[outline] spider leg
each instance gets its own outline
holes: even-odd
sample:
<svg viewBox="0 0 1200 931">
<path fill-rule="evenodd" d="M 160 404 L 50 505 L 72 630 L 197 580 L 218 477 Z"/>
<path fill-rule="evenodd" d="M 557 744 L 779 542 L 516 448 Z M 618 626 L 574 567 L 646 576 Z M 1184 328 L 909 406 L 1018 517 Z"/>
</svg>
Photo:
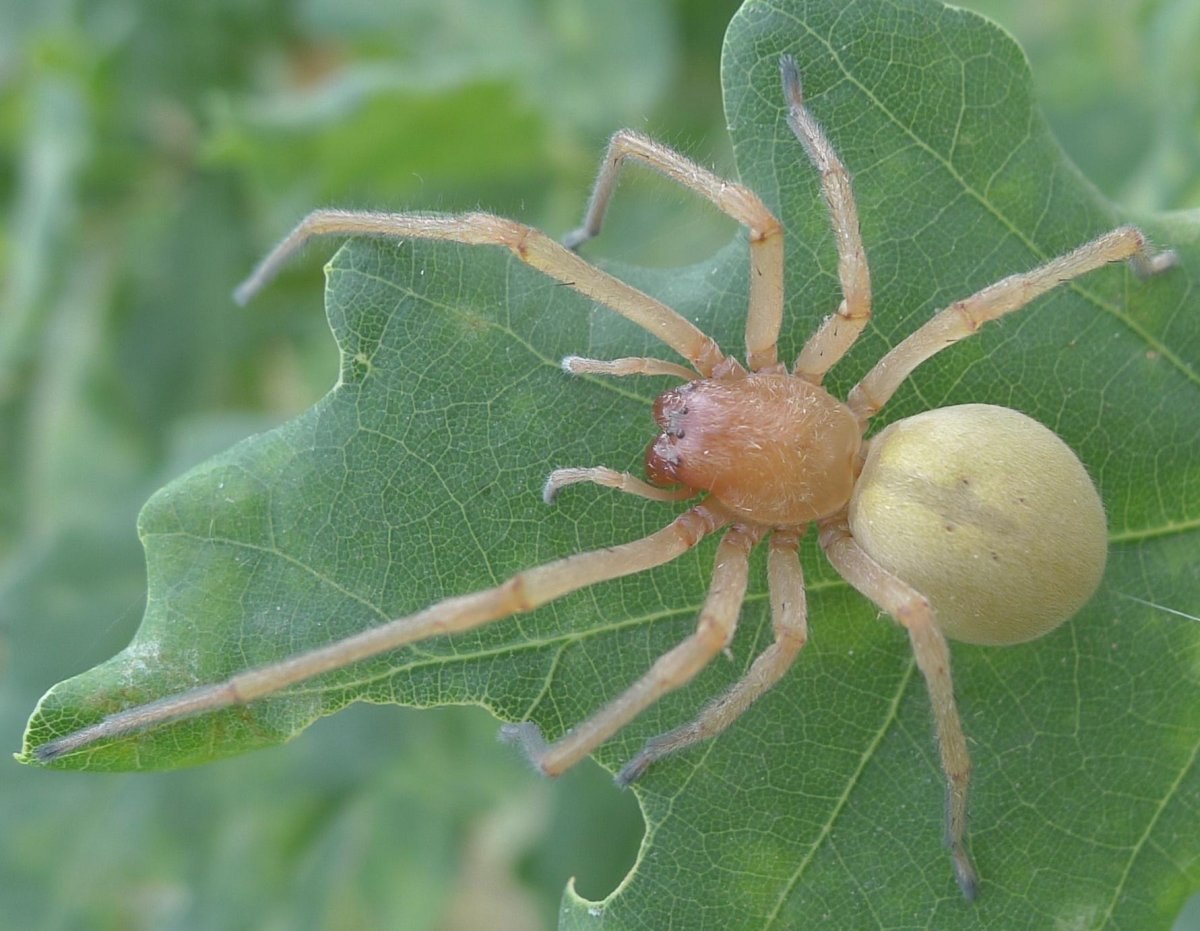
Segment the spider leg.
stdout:
<svg viewBox="0 0 1200 931">
<path fill-rule="evenodd" d="M 663 696 L 687 683 L 730 643 L 734 632 L 747 585 L 750 551 L 763 535 L 763 529 L 736 525 L 726 533 L 718 547 L 710 589 L 693 634 L 659 658 L 645 675 L 593 716 L 571 730 L 557 742 L 548 745 L 535 724 L 529 722 L 503 727 L 502 737 L 521 746 L 537 768 L 547 775 L 557 776 L 581 760 L 640 713 Z"/>
<path fill-rule="evenodd" d="M 305 243 L 316 237 L 332 235 L 451 241 L 471 245 L 495 245 L 509 248 L 518 259 L 609 308 L 646 330 L 689 361 L 701 375 L 708 375 L 725 357 L 717 343 L 670 307 L 594 266 L 539 231 L 514 221 L 479 212 L 457 215 L 403 214 L 321 209 L 308 214 L 261 262 L 233 294 L 242 305 L 258 292 Z"/>
<path fill-rule="evenodd" d="M 417 613 L 370 628 L 349 637 L 268 665 L 239 673 L 220 683 L 201 687 L 114 713 L 94 724 L 38 746 L 33 753 L 43 764 L 100 740 L 121 736 L 147 727 L 254 701 L 319 675 L 430 637 L 463 631 L 530 610 L 573 591 L 604 581 L 643 571 L 675 559 L 729 521 L 699 503 L 664 528 L 639 540 L 575 555 L 520 572 L 495 587 L 441 601 Z"/>
<path fill-rule="evenodd" d="M 946 843 L 950 850 L 959 887 L 967 900 L 973 900 L 978 895 L 978 878 L 966 845 L 967 801 L 971 765 L 966 742 L 953 694 L 949 649 L 946 639 L 937 627 L 931 606 L 925 597 L 879 565 L 854 541 L 844 516 L 822 522 L 820 542 L 832 565 L 849 584 L 887 613 L 907 630 L 918 666 L 925 680 L 933 711 L 943 771 L 947 781 Z"/>
<path fill-rule="evenodd" d="M 1068 281 L 1115 261 L 1128 260 L 1138 276 L 1155 274 L 1172 266 L 1177 260 L 1174 252 L 1151 254 L 1144 234 L 1134 226 L 1124 226 L 1113 230 L 1031 271 L 1010 275 L 976 293 L 943 309 L 885 354 L 849 393 L 847 404 L 864 423 L 885 404 L 917 366 L 942 350 L 974 334 L 986 323 L 1020 309 L 1037 297 Z"/>
<path fill-rule="evenodd" d="M 627 159 L 637 160 L 707 199 L 723 212 L 749 229 L 751 266 L 749 304 L 746 325 L 747 364 L 757 372 L 777 363 L 776 343 L 781 325 L 783 309 L 783 232 L 781 224 L 756 194 L 742 185 L 723 179 L 674 150 L 631 130 L 620 130 L 612 137 L 598 173 L 582 226 L 564 237 L 564 245 L 574 250 L 600 233 L 605 212 L 616 188 L 619 172 Z"/>
<path fill-rule="evenodd" d="M 747 673 L 701 712 L 693 721 L 649 740 L 644 747 L 617 775 L 615 780 L 623 789 L 639 778 L 654 762 L 677 751 L 720 734 L 748 709 L 750 705 L 774 685 L 792 665 L 807 639 L 806 600 L 802 570 L 798 555 L 799 534 L 792 532 L 776 532 L 771 538 L 768 559 L 768 577 L 775 641 L 756 658 Z"/>
<path fill-rule="evenodd" d="M 689 382 L 700 378 L 699 373 L 678 364 L 654 358 L 630 357 L 611 360 L 598 360 L 571 355 L 562 360 L 562 369 L 569 374 L 596 374 L 617 377 L 636 375 L 656 376 L 661 375 L 675 376 Z"/>
<path fill-rule="evenodd" d="M 832 222 L 839 257 L 838 270 L 843 297 L 836 313 L 826 319 L 802 349 L 793 369 L 795 374 L 815 384 L 821 384 L 824 376 L 845 354 L 856 341 L 871 317 L 871 284 L 850 178 L 835 150 L 804 103 L 800 74 L 794 59 L 784 55 L 780 62 L 781 79 L 788 104 L 788 124 L 820 174 L 821 184 Z"/>
<path fill-rule="evenodd" d="M 581 468 L 580 467 L 554 469 L 548 477 L 543 489 L 543 499 L 546 504 L 552 504 L 558 493 L 565 486 L 578 483 L 588 482 L 647 499 L 666 502 L 683 500 L 695 496 L 697 491 L 688 487 L 662 488 L 650 484 L 629 473 L 605 467 Z"/>
</svg>

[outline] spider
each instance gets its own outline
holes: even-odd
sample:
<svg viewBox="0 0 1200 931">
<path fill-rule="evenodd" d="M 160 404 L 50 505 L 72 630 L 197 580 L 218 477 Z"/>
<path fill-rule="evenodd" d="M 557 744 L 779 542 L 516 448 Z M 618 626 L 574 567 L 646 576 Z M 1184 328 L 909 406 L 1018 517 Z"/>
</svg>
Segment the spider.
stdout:
<svg viewBox="0 0 1200 931">
<path fill-rule="evenodd" d="M 898 421 L 868 440 L 870 421 L 920 363 L 1060 284 L 1114 261 L 1127 260 L 1143 278 L 1173 265 L 1174 253 L 1152 254 L 1138 228 L 1123 226 L 1029 272 L 1013 274 L 939 312 L 883 356 L 841 401 L 822 388 L 823 378 L 854 344 L 872 317 L 870 281 L 849 174 L 804 102 L 799 70 L 791 57 L 779 62 L 788 124 L 817 170 L 835 234 L 842 302 L 809 339 L 791 369 L 779 361 L 776 344 L 784 309 L 782 225 L 757 195 L 636 132 L 621 130 L 610 141 L 581 227 L 560 244 L 524 224 L 482 213 L 447 216 L 316 210 L 274 248 L 234 294 L 244 304 L 308 239 L 331 234 L 426 239 L 508 247 L 519 259 L 642 327 L 685 360 L 565 358 L 562 367 L 570 374 L 675 376 L 683 383 L 659 395 L 652 414 L 661 431 L 646 451 L 647 480 L 600 466 L 553 470 L 543 490 L 547 503 L 565 486 L 586 482 L 661 502 L 700 500 L 648 537 L 538 565 L 488 589 L 439 601 L 422 611 L 217 683 L 123 710 L 36 748 L 35 757 L 45 763 L 99 741 L 268 696 L 310 678 L 416 641 L 465 630 L 533 609 L 578 589 L 666 564 L 721 530 L 709 591 L 693 632 L 606 706 L 551 744 L 532 722 L 504 726 L 503 736 L 521 745 L 539 771 L 555 777 L 580 761 L 662 696 L 686 684 L 731 643 L 748 582 L 750 551 L 765 541 L 774 642 L 753 660 L 750 670 L 689 723 L 652 739 L 615 777 L 627 787 L 659 759 L 724 731 L 790 668 L 807 640 L 805 586 L 797 548 L 808 524 L 816 524 L 821 547 L 838 574 L 905 629 L 929 692 L 947 790 L 946 837 L 958 885 L 971 900 L 979 884 L 965 841 L 970 758 L 953 694 L 947 638 L 1002 645 L 1038 637 L 1073 615 L 1096 589 L 1105 563 L 1105 518 L 1099 498 L 1077 457 L 1050 431 L 1016 411 L 984 405 L 943 408 Z M 629 159 L 657 170 L 705 199 L 749 229 L 750 282 L 744 365 L 673 309 L 580 258 L 574 250 L 598 234 L 622 167 Z"/>
</svg>

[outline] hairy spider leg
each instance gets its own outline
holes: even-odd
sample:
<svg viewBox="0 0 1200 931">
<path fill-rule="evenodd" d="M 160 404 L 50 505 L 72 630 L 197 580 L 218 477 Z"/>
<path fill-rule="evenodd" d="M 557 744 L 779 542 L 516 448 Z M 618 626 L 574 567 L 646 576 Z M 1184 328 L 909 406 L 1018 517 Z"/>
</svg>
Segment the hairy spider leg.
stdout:
<svg viewBox="0 0 1200 931">
<path fill-rule="evenodd" d="M 853 538 L 843 514 L 821 523 L 820 542 L 831 564 L 848 583 L 907 630 L 918 667 L 924 677 L 930 698 L 947 793 L 946 842 L 950 849 L 958 884 L 965 898 L 973 901 L 978 893 L 978 878 L 966 845 L 967 801 L 971 764 L 964 734 L 954 698 L 948 643 L 936 625 L 933 610 L 925 597 L 874 561 Z"/>
<path fill-rule="evenodd" d="M 79 750 L 99 740 L 113 738 L 158 725 L 254 701 L 311 678 L 424 639 L 467 630 L 535 608 L 577 590 L 604 581 L 636 573 L 670 562 L 728 523 L 728 518 L 701 503 L 686 511 L 661 530 L 637 540 L 568 557 L 520 572 L 494 587 L 466 595 L 444 599 L 423 610 L 286 659 L 237 674 L 221 683 L 208 685 L 114 713 L 94 724 L 43 744 L 33 751 L 37 759 L 44 763 Z"/>
<path fill-rule="evenodd" d="M 480 212 L 456 215 L 377 213 L 322 208 L 309 214 L 265 257 L 246 280 L 234 290 L 234 298 L 243 305 L 272 279 L 289 258 L 313 238 L 335 235 L 448 241 L 471 245 L 506 246 L 518 259 L 632 321 L 688 360 L 698 373 L 707 377 L 726 357 L 716 342 L 670 307 L 594 266 L 538 230 L 515 221 Z"/>
<path fill-rule="evenodd" d="M 749 368 L 757 372 L 777 364 L 777 341 L 782 321 L 784 297 L 783 290 L 784 237 L 781 224 L 756 194 L 744 186 L 724 179 L 672 149 L 627 128 L 614 134 L 604 155 L 581 227 L 564 237 L 563 244 L 572 250 L 599 234 L 609 202 L 616 188 L 619 173 L 628 158 L 642 163 L 707 199 L 724 213 L 748 228 L 750 244 L 750 266 L 749 302 L 745 328 L 746 357 Z"/>
<path fill-rule="evenodd" d="M 819 173 L 821 185 L 833 226 L 838 255 L 838 272 L 843 298 L 835 314 L 827 317 L 805 345 L 795 363 L 793 373 L 815 384 L 820 384 L 826 374 L 856 342 L 872 316 L 870 274 L 863 244 L 850 177 L 832 145 L 804 103 L 800 74 L 794 58 L 784 55 L 779 62 L 784 95 L 788 103 L 787 122 Z"/>
<path fill-rule="evenodd" d="M 1173 251 L 1151 254 L 1143 232 L 1132 226 L 1121 226 L 1029 272 L 1013 274 L 943 309 L 885 354 L 849 393 L 847 404 L 863 424 L 880 409 L 917 366 L 944 349 L 974 334 L 986 323 L 1022 308 L 1039 296 L 1062 284 L 1115 261 L 1127 260 L 1140 277 L 1156 274 L 1174 265 L 1178 258 Z"/>
<path fill-rule="evenodd" d="M 727 647 L 733 638 L 748 582 L 750 552 L 766 532 L 764 528 L 737 524 L 726 533 L 718 547 L 709 591 L 692 635 L 658 658 L 646 674 L 593 716 L 575 727 L 553 744 L 547 744 L 536 724 L 529 722 L 504 727 L 501 734 L 504 738 L 521 746 L 537 768 L 547 775 L 556 776 L 580 761 L 662 696 L 685 685 Z"/>
<path fill-rule="evenodd" d="M 615 777 L 617 784 L 625 788 L 639 778 L 655 762 L 672 753 L 716 736 L 725 730 L 790 669 L 807 640 L 807 611 L 803 574 L 798 552 L 801 533 L 788 530 L 774 532 L 769 543 L 767 572 L 774 642 L 756 657 L 747 673 L 713 701 L 693 720 L 675 729 L 648 740 L 644 747 Z"/>
</svg>

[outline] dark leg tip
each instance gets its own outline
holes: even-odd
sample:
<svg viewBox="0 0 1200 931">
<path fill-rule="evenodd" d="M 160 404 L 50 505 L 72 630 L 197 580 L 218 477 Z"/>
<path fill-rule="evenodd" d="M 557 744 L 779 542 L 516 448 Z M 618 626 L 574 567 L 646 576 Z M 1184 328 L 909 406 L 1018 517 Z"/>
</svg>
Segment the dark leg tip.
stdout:
<svg viewBox="0 0 1200 931">
<path fill-rule="evenodd" d="M 655 759 L 653 756 L 644 751 L 636 756 L 618 772 L 614 779 L 617 786 L 623 789 L 627 788 L 644 774 Z"/>
<path fill-rule="evenodd" d="M 979 895 L 979 880 L 974 868 L 966 852 L 962 850 L 954 853 L 954 862 L 956 879 L 963 896 L 967 902 L 975 902 Z"/>
<path fill-rule="evenodd" d="M 799 68 L 795 59 L 789 53 L 780 57 L 780 74 L 785 96 L 792 104 L 801 104 L 803 99 L 801 78 Z"/>
<path fill-rule="evenodd" d="M 544 772 L 541 762 L 549 746 L 540 729 L 534 722 L 527 722 L 502 725 L 498 736 L 502 742 L 518 746 L 533 766 L 540 772 Z"/>
</svg>

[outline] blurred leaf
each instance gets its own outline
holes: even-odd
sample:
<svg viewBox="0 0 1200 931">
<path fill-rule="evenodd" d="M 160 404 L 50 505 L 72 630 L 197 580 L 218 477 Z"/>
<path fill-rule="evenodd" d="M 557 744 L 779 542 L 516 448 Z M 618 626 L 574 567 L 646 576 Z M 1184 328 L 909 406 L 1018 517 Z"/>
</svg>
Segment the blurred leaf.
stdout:
<svg viewBox="0 0 1200 931">
<path fill-rule="evenodd" d="M 352 106 L 296 129 L 269 123 L 262 112 L 298 98 L 305 82 L 337 82 L 339 72 L 398 62 L 403 50 L 380 46 L 381 23 L 397 5 L 375 5 L 357 28 L 332 37 L 287 0 L 240 0 L 194 5 L 135 0 L 40 5 L 0 0 L 0 291 L 0 730 L 15 747 L 31 705 L 51 683 L 121 649 L 141 618 L 146 561 L 132 529 L 137 510 L 155 488 L 230 443 L 306 408 L 336 373 L 336 356 L 322 315 L 296 310 L 300 293 L 311 311 L 314 276 L 301 267 L 247 314 L 233 313 L 228 290 L 279 230 L 314 203 L 471 205 L 491 202 L 575 220 L 605 132 L 647 118 L 699 140 L 721 137 L 715 51 L 734 2 L 709 3 L 684 31 L 681 10 L 662 4 L 599 30 L 577 22 L 570 50 L 576 69 L 607 81 L 587 107 L 558 108 L 551 80 L 538 97 L 525 94 L 535 71 L 563 67 L 558 34 L 547 34 L 535 62 L 527 35 L 512 31 L 503 49 L 522 77 L 494 73 L 464 53 L 451 83 L 404 89 L 370 88 Z M 318 797 L 324 825 L 381 804 L 380 823 L 415 812 L 409 832 L 443 855 L 414 868 L 402 836 L 370 847 L 373 868 L 345 872 L 327 885 L 348 914 L 378 913 L 392 926 L 417 927 L 475 895 L 473 840 L 486 825 L 537 802 L 529 825 L 554 839 L 526 852 L 507 883 L 537 897 L 543 924 L 553 919 L 565 877 L 586 873 L 602 895 L 631 864 L 642 827 L 636 803 L 594 766 L 557 784 L 534 783 L 510 749 L 495 744 L 493 720 L 478 708 L 419 717 L 358 707 L 299 744 L 196 771 L 134 778 L 42 774 L 13 764 L 0 769 L 0 890 L 5 925 L 46 928 L 216 927 L 300 926 L 313 920 L 312 865 L 355 858 L 355 842 L 371 838 L 312 827 L 311 800 Z M 411 759 L 441 739 L 445 748 L 429 764 L 462 773 L 461 791 L 444 792 L 442 779 L 397 797 L 392 763 L 421 778 Z M 629 53 L 611 82 L 600 68 L 600 37 L 638 29 L 661 45 L 658 57 Z M 661 106 L 679 74 L 662 79 L 684 51 L 706 69 L 704 80 L 689 84 L 691 107 Z M 427 126 L 443 133 L 420 163 L 403 158 Z M 588 827 L 600 823 L 610 840 L 602 850 L 588 844 Z M 458 11 L 476 29 L 494 3 Z M 435 50 L 438 38 L 410 29 L 402 38 Z M 469 152 L 450 178 L 440 172 L 456 148 Z M 376 878 L 410 871 L 426 880 L 415 886 Z M 344 770 L 346 779 L 326 789 L 324 768 Z M 705 46 L 687 35 L 698 24 L 712 40 Z M 594 20 L 606 11 L 575 3 Z"/>
<path fill-rule="evenodd" d="M 1196 613 L 1200 412 L 1196 388 L 1200 337 L 1193 285 L 1200 256 L 1195 216 L 1147 226 L 1182 253 L 1184 267 L 1145 285 L 1112 268 L 1067 287 L 924 367 L 888 409 L 887 418 L 964 400 L 1007 404 L 1039 417 L 1080 451 L 1109 506 L 1113 548 L 1105 588 L 1075 621 L 1039 643 L 1006 650 L 956 649 L 956 685 L 976 764 L 972 844 L 986 887 L 978 906 L 961 903 L 940 844 L 942 784 L 924 691 L 902 637 L 808 552 L 813 640 L 791 676 L 719 741 L 658 765 L 639 787 L 649 835 L 634 875 L 604 904 L 567 901 L 567 925 L 623 927 L 799 926 L 819 920 L 964 928 L 1039 924 L 1163 926 L 1200 882 L 1197 676 L 1200 630 L 1170 612 Z M 203 464 L 153 497 L 140 519 L 151 583 L 145 620 L 132 646 L 108 663 L 52 689 L 31 722 L 26 749 L 110 711 L 256 665 L 495 581 L 537 561 L 638 536 L 670 519 L 665 507 L 575 488 L 551 511 L 537 497 L 548 469 L 573 462 L 635 469 L 647 439 L 655 383 L 565 379 L 556 362 L 566 352 L 608 357 L 656 351 L 648 336 L 496 252 L 419 244 L 355 243 L 338 254 L 331 271 L 327 307 L 342 353 L 342 382 L 310 412 Z M 783 122 L 776 62 L 788 50 L 803 64 L 811 105 L 853 172 L 878 301 L 874 326 L 831 381 L 840 394 L 885 350 L 945 302 L 1072 247 L 1119 220 L 1065 162 L 1032 109 L 1022 54 L 999 30 L 970 14 L 915 0 L 902 4 L 748 3 L 730 29 L 724 66 L 727 113 L 742 178 L 777 208 L 789 231 L 787 358 L 837 301 L 834 249 L 814 176 Z M 369 662 L 261 704 L 119 740 L 63 762 L 95 769 L 178 766 L 277 742 L 354 699 L 424 705 L 480 702 L 510 721 L 531 716 L 556 736 L 614 695 L 690 629 L 707 580 L 712 545 L 659 570 L 586 591 L 529 616 Z M 668 272 L 620 271 L 694 318 L 733 352 L 744 315 L 746 258 L 741 236 L 708 263 Z M 600 761 L 614 768 L 737 676 L 771 637 L 760 565 L 733 653 L 601 749 Z"/>
<path fill-rule="evenodd" d="M 1134 210 L 1147 211 L 1200 205 L 1200 58 L 1194 52 L 1200 40 L 1200 6 L 1191 0 L 1130 0 L 1120 3 L 1045 3 L 1040 0 L 974 0 L 969 6 L 1007 25 L 1019 39 L 1032 64 L 1040 104 L 1067 153 L 1102 191 Z"/>
</svg>

